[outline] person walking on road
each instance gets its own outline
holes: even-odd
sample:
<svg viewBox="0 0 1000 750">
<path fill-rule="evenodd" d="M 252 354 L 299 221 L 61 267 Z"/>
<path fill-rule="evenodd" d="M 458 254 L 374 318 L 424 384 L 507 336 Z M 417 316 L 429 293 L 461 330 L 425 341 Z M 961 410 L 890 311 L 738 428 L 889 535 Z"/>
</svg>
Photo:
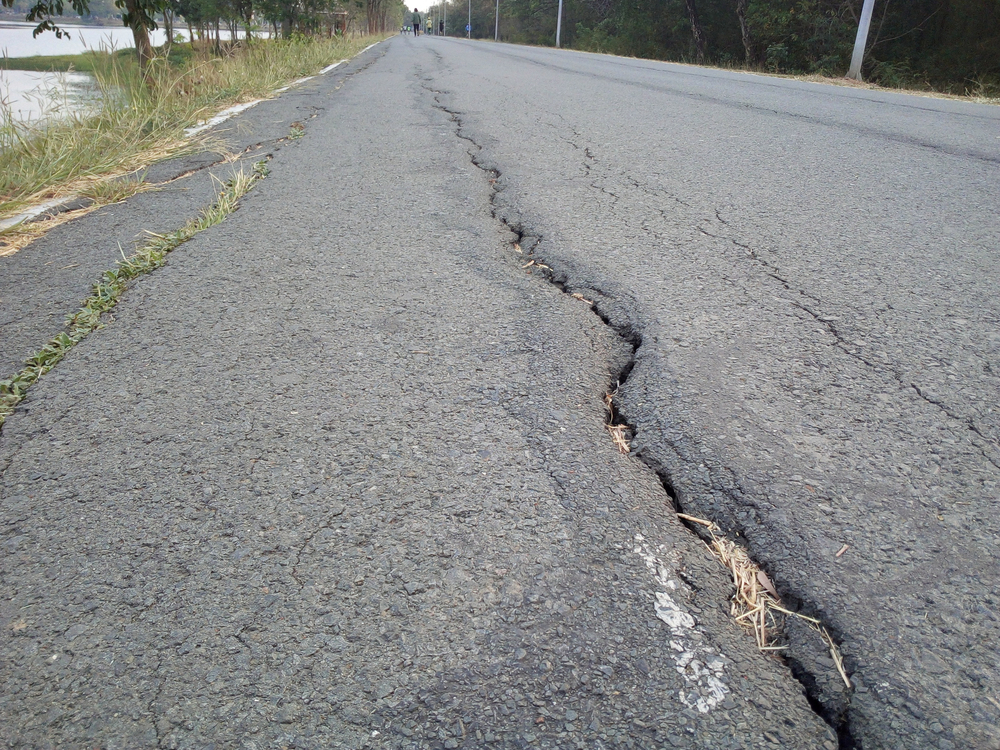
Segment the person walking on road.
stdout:
<svg viewBox="0 0 1000 750">
<path fill-rule="evenodd" d="M 420 21 L 421 21 L 419 12 L 417 8 L 414 8 L 412 16 L 412 24 L 414 33 L 414 37 L 419 35 Z"/>
</svg>

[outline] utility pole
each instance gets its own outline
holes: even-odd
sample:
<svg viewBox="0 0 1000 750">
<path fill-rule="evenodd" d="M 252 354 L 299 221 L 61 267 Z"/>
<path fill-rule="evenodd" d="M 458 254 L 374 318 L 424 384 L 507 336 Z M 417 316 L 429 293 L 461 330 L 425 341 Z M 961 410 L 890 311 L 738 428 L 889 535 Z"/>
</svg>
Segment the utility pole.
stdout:
<svg viewBox="0 0 1000 750">
<path fill-rule="evenodd" d="M 556 36 L 556 42 L 555 44 L 556 48 L 560 48 L 561 34 L 561 24 L 563 12 L 563 0 L 559 0 L 558 7 L 557 23 Z"/>
<path fill-rule="evenodd" d="M 469 0 L 468 11 L 467 38 L 471 39 L 471 0 Z"/>
<path fill-rule="evenodd" d="M 499 0 L 496 0 L 496 4 L 495 27 L 495 41 L 498 41 L 499 37 L 498 31 L 499 27 Z"/>
<path fill-rule="evenodd" d="M 444 6 L 444 26 L 443 28 L 444 34 L 442 35 L 447 36 L 447 13 L 448 5 L 447 0 L 444 0 L 443 4 Z"/>
<path fill-rule="evenodd" d="M 861 71 L 874 3 L 874 0 L 864 0 L 863 7 L 857 34 L 850 68 L 847 74 L 847 78 L 852 78 L 859 81 L 861 80 Z"/>
</svg>

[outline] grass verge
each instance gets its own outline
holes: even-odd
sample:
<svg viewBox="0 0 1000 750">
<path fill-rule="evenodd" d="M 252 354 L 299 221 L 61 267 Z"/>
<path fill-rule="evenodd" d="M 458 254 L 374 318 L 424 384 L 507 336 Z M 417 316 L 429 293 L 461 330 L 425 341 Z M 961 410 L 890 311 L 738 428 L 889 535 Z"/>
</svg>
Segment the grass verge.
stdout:
<svg viewBox="0 0 1000 750">
<path fill-rule="evenodd" d="M 902 83 L 893 86 L 871 81 L 864 82 L 844 77 L 813 74 L 777 74 L 764 71 L 749 71 L 754 73 L 787 79 L 873 91 L 904 94 L 924 97 L 993 105 L 1000 105 L 1000 87 L 987 85 L 979 82 L 966 85 L 962 93 L 935 88 L 928 84 L 922 84 L 918 82 Z"/>
<path fill-rule="evenodd" d="M 80 187 L 102 177 L 123 175 L 150 163 L 191 149 L 193 145 L 183 132 L 228 106 L 271 96 L 275 89 L 303 76 L 313 74 L 333 62 L 353 56 L 378 37 L 326 39 L 298 38 L 287 40 L 261 40 L 235 48 L 220 58 L 199 51 L 178 64 L 162 57 L 154 60 L 144 81 L 131 55 L 98 52 L 88 57 L 96 83 L 93 99 L 86 112 L 30 128 L 16 122 L 9 109 L 0 106 L 0 216 L 14 214 L 23 206 L 79 193 Z"/>
<path fill-rule="evenodd" d="M 132 255 L 119 261 L 116 268 L 105 271 L 79 309 L 67 322 L 65 329 L 54 337 L 25 363 L 25 367 L 9 379 L 0 381 L 0 427 L 23 399 L 31 387 L 63 358 L 69 350 L 102 325 L 102 316 L 115 308 L 131 281 L 155 270 L 164 264 L 169 253 L 198 233 L 219 223 L 236 209 L 239 199 L 267 174 L 266 161 L 261 161 L 248 173 L 242 170 L 222 186 L 216 201 L 178 230 L 166 235 L 152 234 L 149 242 Z"/>
</svg>

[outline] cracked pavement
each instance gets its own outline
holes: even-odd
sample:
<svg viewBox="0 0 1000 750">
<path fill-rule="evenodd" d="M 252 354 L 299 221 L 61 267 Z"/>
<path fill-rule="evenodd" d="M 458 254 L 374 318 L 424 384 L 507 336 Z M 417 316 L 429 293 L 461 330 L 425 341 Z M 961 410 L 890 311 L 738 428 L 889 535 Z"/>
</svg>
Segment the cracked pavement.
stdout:
<svg viewBox="0 0 1000 750">
<path fill-rule="evenodd" d="M 554 282 L 597 302 L 597 309 L 620 333 L 639 343 L 635 365 L 615 404 L 634 431 L 633 453 L 659 472 L 685 512 L 715 521 L 744 544 L 774 579 L 785 601 L 824 622 L 841 646 L 852 687 L 846 690 L 829 656 L 792 621 L 788 660 L 846 747 L 1000 747 L 1000 653 L 997 486 L 1000 463 L 1000 414 L 997 409 L 1000 332 L 995 277 L 1000 226 L 995 209 L 1000 113 L 995 107 L 806 83 L 658 63 L 502 45 L 479 48 L 459 43 L 445 47 L 433 81 L 471 139 L 484 145 L 479 160 L 500 173 L 497 214 L 537 242 L 532 257 L 552 268 Z"/>
<path fill-rule="evenodd" d="M 227 220 L 173 251 L 166 266 L 135 284 L 109 321 L 42 379 L 0 432 L 0 740 L 12 747 L 791 748 L 998 747 L 997 665 L 997 356 L 995 266 L 996 111 L 988 108 L 639 61 L 447 39 L 398 37 L 222 126 L 232 150 L 273 155 L 270 174 Z M 853 687 L 849 692 L 807 628 L 789 627 L 789 661 L 763 656 L 729 616 L 727 573 L 677 519 L 665 483 L 685 512 L 712 519 L 746 543 L 790 604 L 822 619 L 840 644 Z M 0 302 L 16 305 L 3 324 L 3 339 L 30 353 L 54 332 L 36 301 L 49 282 L 43 267 L 89 242 L 92 269 L 108 267 L 118 248 L 81 219 L 1 262 L 5 270 Z M 190 205 L 157 217 L 155 192 L 107 209 L 132 233 L 195 214 L 202 198 L 192 189 Z M 615 406 L 635 430 L 632 456 L 620 456 L 606 435 L 603 395 L 625 373 Z M 50 305 L 72 310 L 92 279 L 82 272 Z M 213 157 L 197 155 L 151 169 L 175 176 Z M 308 109 L 303 138 L 277 144 Z"/>
<path fill-rule="evenodd" d="M 270 173 L 226 220 L 176 249 L 163 268 L 133 284 L 105 327 L 88 337 L 36 385 L 0 433 L 0 586 L 0 739 L 7 747 L 593 748 L 610 747 L 836 747 L 836 734 L 817 716 L 786 666 L 762 655 L 728 615 L 729 579 L 676 518 L 655 472 L 618 454 L 606 436 L 603 398 L 610 376 L 630 358 L 630 349 L 582 303 L 522 268 L 511 231 L 493 216 L 491 177 L 470 159 L 470 145 L 427 87 L 421 70 L 434 60 L 417 40 L 397 38 L 362 55 L 351 78 L 313 80 L 295 94 L 319 110 L 299 139 L 272 150 Z M 257 143 L 262 127 L 285 133 L 296 113 L 284 96 L 240 116 L 230 129 Z M 30 260 L 31 246 L 6 261 Z"/>
</svg>

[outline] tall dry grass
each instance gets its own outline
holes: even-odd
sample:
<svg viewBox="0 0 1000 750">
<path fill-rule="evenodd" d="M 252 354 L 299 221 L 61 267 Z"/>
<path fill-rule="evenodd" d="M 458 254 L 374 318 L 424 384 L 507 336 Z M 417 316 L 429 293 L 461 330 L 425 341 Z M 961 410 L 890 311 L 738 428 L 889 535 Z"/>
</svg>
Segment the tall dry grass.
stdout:
<svg viewBox="0 0 1000 750">
<path fill-rule="evenodd" d="M 289 40 L 262 40 L 235 48 L 222 57 L 198 52 L 178 66 L 161 57 L 153 61 L 145 80 L 131 57 L 108 53 L 97 56 L 93 68 L 97 91 L 86 111 L 28 127 L 14 121 L 9 109 L 0 105 L 0 215 L 9 214 L 28 204 L 79 192 L 98 179 L 131 171 L 151 162 L 193 148 L 183 131 L 227 106 L 269 96 L 275 89 L 305 75 L 309 75 L 338 60 L 351 57 L 376 39 L 371 37 L 320 39 L 302 37 Z"/>
</svg>

